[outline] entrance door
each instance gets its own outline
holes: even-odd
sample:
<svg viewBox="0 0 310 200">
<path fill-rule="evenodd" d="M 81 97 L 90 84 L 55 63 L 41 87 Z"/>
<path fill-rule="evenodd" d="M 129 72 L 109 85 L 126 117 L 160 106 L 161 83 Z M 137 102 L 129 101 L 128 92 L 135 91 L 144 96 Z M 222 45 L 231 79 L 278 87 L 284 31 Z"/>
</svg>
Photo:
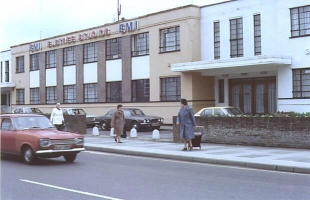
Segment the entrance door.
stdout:
<svg viewBox="0 0 310 200">
<path fill-rule="evenodd" d="M 275 81 L 276 81 L 275 77 L 266 77 L 262 78 L 240 79 L 231 79 L 229 82 L 230 92 L 229 97 L 230 95 L 230 105 L 236 107 L 242 111 L 246 114 L 263 114 L 272 113 L 276 112 L 276 85 Z"/>
</svg>

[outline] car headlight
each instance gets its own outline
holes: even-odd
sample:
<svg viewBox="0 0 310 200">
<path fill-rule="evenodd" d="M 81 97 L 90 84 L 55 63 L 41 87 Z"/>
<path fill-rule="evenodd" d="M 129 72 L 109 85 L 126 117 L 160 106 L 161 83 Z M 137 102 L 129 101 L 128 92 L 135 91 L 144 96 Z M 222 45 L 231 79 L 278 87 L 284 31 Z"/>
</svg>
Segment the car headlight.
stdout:
<svg viewBox="0 0 310 200">
<path fill-rule="evenodd" d="M 160 117 L 159 122 L 164 122 L 164 120 L 165 119 L 161 118 Z"/>
<path fill-rule="evenodd" d="M 75 144 L 78 145 L 83 145 L 84 143 L 84 138 L 75 138 Z"/>
<path fill-rule="evenodd" d="M 46 147 L 50 146 L 50 139 L 40 139 L 40 147 Z"/>
<path fill-rule="evenodd" d="M 148 119 L 144 119 L 144 123 L 149 123 L 151 121 Z"/>
</svg>

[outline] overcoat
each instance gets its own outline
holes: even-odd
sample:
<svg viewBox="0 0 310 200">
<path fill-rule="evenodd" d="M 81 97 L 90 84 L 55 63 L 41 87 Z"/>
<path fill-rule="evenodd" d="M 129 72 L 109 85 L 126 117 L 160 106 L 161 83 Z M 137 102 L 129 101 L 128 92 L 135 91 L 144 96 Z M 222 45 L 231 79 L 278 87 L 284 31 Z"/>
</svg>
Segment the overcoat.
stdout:
<svg viewBox="0 0 310 200">
<path fill-rule="evenodd" d="M 54 125 L 59 125 L 63 124 L 64 119 L 63 114 L 63 110 L 61 108 L 57 109 L 58 108 L 53 108 L 50 118 L 50 122 L 51 120 Z"/>
<path fill-rule="evenodd" d="M 125 123 L 125 119 L 124 112 L 121 110 L 116 110 L 113 115 L 111 123 L 111 126 L 114 127 L 114 134 L 118 135 L 116 136 L 121 136 L 123 133 Z"/>
<path fill-rule="evenodd" d="M 185 108 L 182 106 L 179 112 L 177 117 L 177 121 L 180 125 L 180 139 L 183 140 L 184 136 L 187 140 L 195 138 L 194 132 L 195 130 L 196 123 L 193 110 L 192 107 L 191 107 L 187 105 Z"/>
</svg>

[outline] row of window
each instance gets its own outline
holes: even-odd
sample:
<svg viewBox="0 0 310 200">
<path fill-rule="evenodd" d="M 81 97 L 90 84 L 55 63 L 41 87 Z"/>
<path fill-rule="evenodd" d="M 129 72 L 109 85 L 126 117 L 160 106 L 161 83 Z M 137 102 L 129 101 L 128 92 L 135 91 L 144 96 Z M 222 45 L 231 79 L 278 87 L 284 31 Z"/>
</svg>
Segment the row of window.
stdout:
<svg viewBox="0 0 310 200">
<path fill-rule="evenodd" d="M 180 50 L 180 27 L 179 26 L 160 30 L 160 52 L 168 52 L 173 51 Z M 131 36 L 131 44 L 132 56 L 149 55 L 149 32 Z M 106 60 L 118 59 L 122 58 L 122 38 L 121 37 L 117 38 L 106 40 Z M 94 43 L 83 44 L 83 59 L 85 63 L 97 62 L 98 56 L 98 42 L 92 42 Z M 64 66 L 67 66 L 76 64 L 76 57 L 75 46 L 63 48 L 63 62 Z M 56 52 L 57 51 L 54 50 L 46 52 L 46 68 L 56 68 Z M 30 71 L 39 70 L 39 54 L 31 54 L 30 57 Z M 24 72 L 24 57 L 22 56 L 16 58 L 16 73 Z"/>
<path fill-rule="evenodd" d="M 167 78 L 161 78 L 161 101 L 179 101 L 181 97 L 181 90 L 180 77 L 169 77 Z M 149 79 L 143 79 L 141 80 L 132 80 L 132 102 L 150 102 L 150 88 Z M 118 81 L 114 82 L 106 82 L 106 102 L 122 102 L 122 81 Z M 98 102 L 98 88 L 97 83 L 93 83 L 89 84 L 84 84 L 84 102 Z M 63 91 L 64 103 L 76 103 L 76 85 L 63 85 Z M 46 87 L 46 104 L 52 104 L 57 103 L 57 85 L 52 87 Z M 30 104 L 40 104 L 40 88 L 30 88 Z M 16 89 L 16 104 L 25 104 L 25 89 Z"/>
<path fill-rule="evenodd" d="M 3 82 L 7 82 L 11 81 L 9 79 L 9 61 L 5 61 L 4 72 L 5 73 L 4 80 L 3 79 L 3 63 L 1 60 L 1 70 L 0 68 L 1 72 L 1 82 L 0 80 L 1 84 Z"/>
</svg>

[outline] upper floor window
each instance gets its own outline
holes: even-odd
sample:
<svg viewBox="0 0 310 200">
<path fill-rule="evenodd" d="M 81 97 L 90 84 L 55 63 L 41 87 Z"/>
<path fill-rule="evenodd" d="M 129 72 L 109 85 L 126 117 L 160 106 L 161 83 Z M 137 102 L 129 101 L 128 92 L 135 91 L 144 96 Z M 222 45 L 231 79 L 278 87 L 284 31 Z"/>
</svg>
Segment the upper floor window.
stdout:
<svg viewBox="0 0 310 200">
<path fill-rule="evenodd" d="M 9 82 L 10 81 L 9 78 L 9 61 L 5 61 L 5 82 Z"/>
<path fill-rule="evenodd" d="M 137 34 L 132 36 L 132 56 L 148 55 L 149 53 L 149 33 L 140 33 L 142 34 Z"/>
<path fill-rule="evenodd" d="M 310 5 L 306 6 L 295 8 L 290 9 L 291 21 L 291 35 L 292 37 L 301 36 L 310 35 Z"/>
<path fill-rule="evenodd" d="M 46 103 L 48 104 L 52 104 L 57 103 L 57 88 L 56 86 L 52 86 L 50 87 L 46 87 Z"/>
<path fill-rule="evenodd" d="M 293 72 L 293 97 L 296 98 L 310 98 L 310 68 L 305 68 L 303 69 L 294 69 Z"/>
<path fill-rule="evenodd" d="M 122 82 L 120 81 L 116 81 L 114 82 L 107 82 L 106 85 L 107 90 L 106 88 L 107 95 L 106 93 L 107 100 L 106 98 L 107 102 L 121 102 L 122 100 L 122 84 L 121 86 Z"/>
<path fill-rule="evenodd" d="M 23 89 L 16 89 L 16 104 L 18 105 L 25 104 L 25 90 Z"/>
<path fill-rule="evenodd" d="M 106 60 L 117 59 L 121 58 L 122 56 L 122 44 L 121 39 L 123 38 L 113 38 L 115 39 L 110 39 L 106 41 Z"/>
<path fill-rule="evenodd" d="M 46 54 L 46 68 L 55 68 L 56 66 L 56 54 L 55 50 L 51 50 L 53 51 L 47 51 Z"/>
<path fill-rule="evenodd" d="M 214 59 L 220 59 L 220 22 L 214 22 Z"/>
<path fill-rule="evenodd" d="M 39 70 L 39 54 L 33 54 L 31 55 L 30 56 L 30 71 Z"/>
<path fill-rule="evenodd" d="M 75 103 L 76 101 L 76 85 L 65 85 L 64 88 L 64 103 Z"/>
<path fill-rule="evenodd" d="M 161 95 L 160 97 L 161 101 L 179 101 L 181 98 L 181 88 L 180 77 L 169 77 L 167 78 L 161 78 Z"/>
<path fill-rule="evenodd" d="M 230 44 L 231 58 L 239 57 L 243 57 L 243 23 L 242 18 L 238 18 L 236 19 L 231 19 L 230 22 Z"/>
<path fill-rule="evenodd" d="M 260 14 L 256 14 L 258 15 L 254 15 L 254 54 L 257 55 L 261 55 L 261 19 Z"/>
<path fill-rule="evenodd" d="M 84 84 L 84 102 L 97 102 L 98 100 L 98 94 L 97 83 L 92 83 L 90 84 Z"/>
<path fill-rule="evenodd" d="M 176 27 L 174 27 L 163 29 L 160 30 L 160 52 L 166 52 L 180 50 L 180 27 L 178 26 Z"/>
<path fill-rule="evenodd" d="M 39 88 L 30 88 L 30 104 L 39 104 L 40 102 L 40 93 Z"/>
<path fill-rule="evenodd" d="M 137 102 L 148 102 L 150 99 L 150 88 L 149 79 L 142 79 L 140 80 L 133 80 L 132 83 L 132 101 Z"/>
<path fill-rule="evenodd" d="M 76 64 L 75 51 L 75 47 L 73 46 L 74 47 L 70 47 L 64 48 L 64 66 L 72 65 Z"/>
<path fill-rule="evenodd" d="M 85 44 L 83 45 L 84 55 L 84 63 L 96 62 L 97 61 L 98 49 L 98 43 L 96 42 L 92 43 Z"/>
<path fill-rule="evenodd" d="M 19 56 L 21 57 L 17 57 L 16 60 L 16 73 L 20 73 L 24 72 L 25 68 L 24 67 L 24 56 Z"/>
</svg>

